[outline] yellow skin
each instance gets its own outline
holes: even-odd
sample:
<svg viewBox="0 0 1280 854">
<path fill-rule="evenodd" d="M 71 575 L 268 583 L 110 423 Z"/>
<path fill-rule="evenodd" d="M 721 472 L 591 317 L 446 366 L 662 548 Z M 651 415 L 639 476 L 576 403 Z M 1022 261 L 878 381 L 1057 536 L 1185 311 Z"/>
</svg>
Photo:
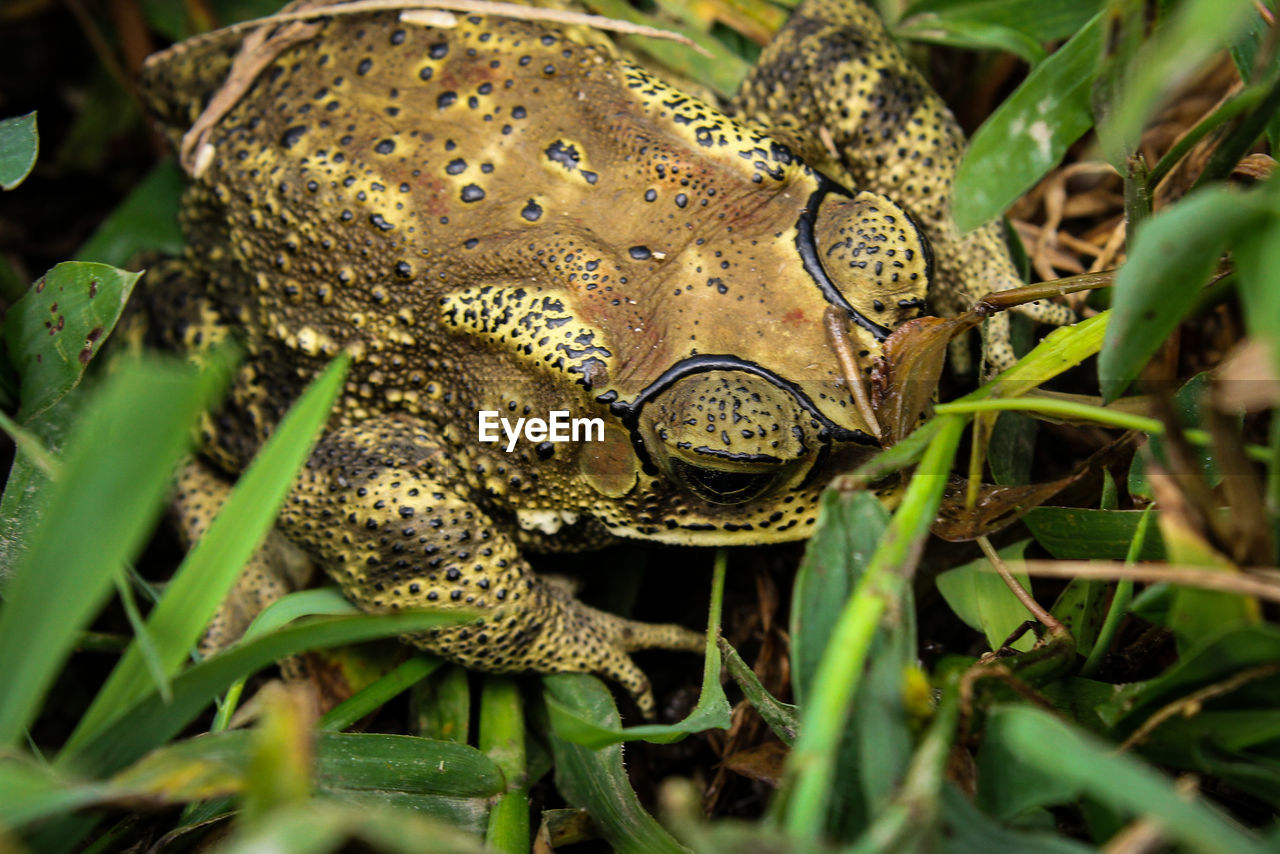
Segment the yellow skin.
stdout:
<svg viewBox="0 0 1280 854">
<path fill-rule="evenodd" d="M 486 615 L 479 623 L 415 638 L 421 647 L 480 670 L 595 671 L 622 683 L 648 715 L 653 704 L 647 681 L 627 655 L 640 647 L 699 649 L 700 636 L 679 627 L 639 624 L 591 609 L 531 571 L 521 551 L 594 548 L 618 536 L 700 545 L 775 542 L 806 537 L 825 481 L 875 450 L 876 443 L 841 376 L 825 317 L 833 305 L 849 327 L 848 344 L 867 367 L 887 332 L 922 311 L 926 295 L 944 312 L 966 306 L 973 295 L 1018 284 L 994 226 L 961 241 L 944 212 L 961 139 L 951 116 L 905 62 L 870 12 L 857 5 L 810 1 L 767 51 L 737 100 L 747 124 L 673 89 L 635 66 L 538 24 L 475 15 L 446 30 L 399 24 L 394 14 L 341 17 L 279 56 L 212 132 L 209 165 L 187 191 L 183 216 L 188 252 L 151 299 L 155 329 L 166 346 L 196 351 L 234 331 L 249 351 L 229 402 L 206 426 L 205 456 L 228 474 L 241 470 L 306 382 L 340 351 L 355 356 L 345 393 L 278 521 L 280 532 L 326 570 L 361 608 L 469 607 Z M 143 79 L 151 105 L 176 139 L 222 82 L 238 39 L 215 36 L 181 44 L 149 60 Z M 603 440 L 573 444 L 478 442 L 477 411 L 527 418 L 557 410 L 605 420 Z M 217 504 L 218 478 L 195 468 L 184 477 L 179 505 L 195 532 Z M 933 237 L 941 283 L 929 291 L 932 255 L 916 221 Z M 842 157 L 832 159 L 817 128 L 827 128 Z M 234 633 L 225 613 L 212 634 Z M 865 117 L 858 105 L 889 100 Z"/>
</svg>

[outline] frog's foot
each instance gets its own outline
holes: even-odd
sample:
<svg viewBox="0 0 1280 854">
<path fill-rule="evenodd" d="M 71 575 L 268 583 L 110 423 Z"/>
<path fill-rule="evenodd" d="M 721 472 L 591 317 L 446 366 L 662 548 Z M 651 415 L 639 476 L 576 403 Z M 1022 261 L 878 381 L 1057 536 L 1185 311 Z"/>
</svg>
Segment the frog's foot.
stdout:
<svg viewBox="0 0 1280 854">
<path fill-rule="evenodd" d="M 1068 325 L 1074 323 L 1079 319 L 1074 310 L 1068 305 L 1047 300 L 1037 300 L 1033 302 L 1022 304 L 1011 309 L 1039 323 L 1057 326 Z"/>
<path fill-rule="evenodd" d="M 387 612 L 411 608 L 471 611 L 479 617 L 474 623 L 431 631 L 409 638 L 415 645 L 468 667 L 495 672 L 594 672 L 617 681 L 633 695 L 642 712 L 651 717 L 654 705 L 647 679 L 628 657 L 631 651 L 654 647 L 700 651 L 703 637 L 678 627 L 637 623 L 592 609 L 577 601 L 562 584 L 550 583 L 534 574 L 517 549 L 513 526 L 500 525 L 484 508 L 489 497 L 475 475 L 476 465 L 458 465 L 439 443 L 409 420 L 383 417 L 333 431 L 322 439 L 296 484 L 279 518 L 279 528 L 313 555 L 340 584 L 346 596 L 367 612 Z"/>
<path fill-rule="evenodd" d="M 241 637 L 254 618 L 266 607 L 286 594 L 306 585 L 313 571 L 311 561 L 296 547 L 274 529 L 246 564 L 229 594 L 219 606 L 198 645 L 200 653 L 206 656 L 216 653 Z M 189 547 L 202 537 L 228 497 L 232 485 L 202 462 L 193 460 L 180 473 L 173 505 L 180 532 Z"/>
</svg>

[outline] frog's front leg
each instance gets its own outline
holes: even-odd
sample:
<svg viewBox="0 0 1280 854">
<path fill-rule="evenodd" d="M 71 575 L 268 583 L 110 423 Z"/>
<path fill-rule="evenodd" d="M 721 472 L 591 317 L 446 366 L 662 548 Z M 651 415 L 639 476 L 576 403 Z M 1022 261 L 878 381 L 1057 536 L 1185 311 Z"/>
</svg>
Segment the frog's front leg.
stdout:
<svg viewBox="0 0 1280 854">
<path fill-rule="evenodd" d="M 951 214 L 954 177 L 966 142 L 952 113 L 897 46 L 870 4 L 859 0 L 806 0 L 763 53 L 734 100 L 737 109 L 796 147 L 807 161 L 851 182 L 855 187 L 881 193 L 904 207 L 922 226 L 933 248 L 935 265 L 931 303 L 937 312 L 950 316 L 967 309 L 983 295 L 1023 284 L 1006 248 L 1000 223 L 995 220 L 961 235 Z M 998 370 L 1014 361 L 1006 320 L 987 333 L 987 361 Z M 1016 309 L 1043 323 L 1072 323 L 1075 315 L 1064 305 L 1039 301 Z"/>
<path fill-rule="evenodd" d="M 437 630 L 410 638 L 415 645 L 471 668 L 496 672 L 592 672 L 608 677 L 628 689 L 647 718 L 653 715 L 654 703 L 648 680 L 627 654 L 646 647 L 699 651 L 705 646 L 704 636 L 678 626 L 645 624 L 617 617 L 581 604 L 564 587 L 537 577 L 518 551 L 512 530 L 483 509 L 484 499 L 441 445 L 415 422 L 397 417 L 382 417 L 332 431 L 323 438 L 298 479 L 277 524 L 326 568 L 350 600 L 368 612 L 387 612 L 405 608 L 469 609 L 482 615 L 473 624 Z"/>
</svg>

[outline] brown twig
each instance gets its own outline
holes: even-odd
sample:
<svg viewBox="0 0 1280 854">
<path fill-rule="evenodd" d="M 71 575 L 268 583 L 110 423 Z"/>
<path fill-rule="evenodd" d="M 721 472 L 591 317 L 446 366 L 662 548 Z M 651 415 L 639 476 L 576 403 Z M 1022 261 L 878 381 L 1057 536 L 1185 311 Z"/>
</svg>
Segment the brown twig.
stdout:
<svg viewBox="0 0 1280 854">
<path fill-rule="evenodd" d="M 844 311 L 835 306 L 828 306 L 824 315 L 824 323 L 829 343 L 835 352 L 844 378 L 857 407 L 867 425 L 869 431 L 878 441 L 883 439 L 882 433 L 863 375 L 859 370 L 853 349 L 848 339 L 848 326 Z"/>
<path fill-rule="evenodd" d="M 1254 597 L 1280 603 L 1280 576 L 1271 579 L 1264 577 L 1263 573 L 1277 573 L 1276 568 L 1264 568 L 1246 572 L 1168 564 L 1127 566 L 1117 563 L 1094 561 L 1066 561 L 1031 560 L 1016 563 L 1020 572 L 1039 577 L 1096 579 L 1116 581 L 1131 580 L 1143 583 L 1165 583 Z"/>
<path fill-rule="evenodd" d="M 1061 622 L 1041 606 L 1013 575 L 1004 560 L 996 551 L 986 536 L 977 537 L 977 542 L 985 555 L 1002 579 L 1031 615 L 1051 632 L 1063 632 L 1064 628 Z"/>
<path fill-rule="evenodd" d="M 1117 748 L 1117 752 L 1127 751 L 1144 741 L 1157 728 L 1165 722 L 1179 714 L 1189 717 L 1199 713 L 1204 703 L 1211 699 L 1229 694 L 1253 681 L 1280 673 L 1280 662 L 1253 667 L 1237 673 L 1226 679 L 1205 687 L 1178 699 L 1162 707 L 1150 717 Z"/>
</svg>

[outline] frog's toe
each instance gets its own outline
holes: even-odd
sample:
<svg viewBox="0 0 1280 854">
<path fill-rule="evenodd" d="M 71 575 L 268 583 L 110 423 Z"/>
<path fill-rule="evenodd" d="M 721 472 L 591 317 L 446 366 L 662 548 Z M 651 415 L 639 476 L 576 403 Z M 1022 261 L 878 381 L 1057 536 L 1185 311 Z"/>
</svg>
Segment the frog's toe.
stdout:
<svg viewBox="0 0 1280 854">
<path fill-rule="evenodd" d="M 1067 305 L 1047 300 L 1038 300 L 1014 307 L 1013 310 L 1039 323 L 1060 326 L 1075 323 L 1078 319 L 1076 313 Z"/>
</svg>

